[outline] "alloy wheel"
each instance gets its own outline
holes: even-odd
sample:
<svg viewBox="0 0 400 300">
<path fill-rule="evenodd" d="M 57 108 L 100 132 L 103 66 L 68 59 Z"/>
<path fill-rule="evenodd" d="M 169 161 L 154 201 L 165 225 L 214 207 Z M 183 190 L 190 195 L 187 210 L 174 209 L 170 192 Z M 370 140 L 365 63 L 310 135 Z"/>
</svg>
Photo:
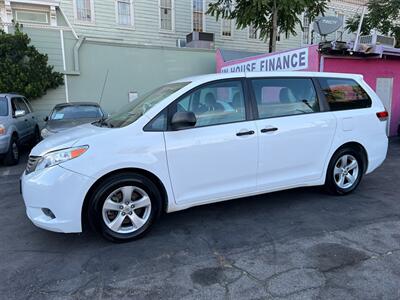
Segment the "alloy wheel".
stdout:
<svg viewBox="0 0 400 300">
<path fill-rule="evenodd" d="M 350 188 L 356 183 L 359 173 L 359 165 L 357 159 L 353 156 L 349 154 L 345 154 L 338 159 L 335 165 L 334 170 L 334 179 L 336 184 L 339 188 L 346 189 Z"/>
<path fill-rule="evenodd" d="M 149 195 L 142 189 L 136 186 L 124 186 L 113 191 L 106 199 L 103 205 L 102 212 L 103 220 L 107 227 L 114 232 L 122 234 L 126 234 L 134 232 L 144 226 L 149 219 L 151 211 L 151 203 Z"/>
</svg>

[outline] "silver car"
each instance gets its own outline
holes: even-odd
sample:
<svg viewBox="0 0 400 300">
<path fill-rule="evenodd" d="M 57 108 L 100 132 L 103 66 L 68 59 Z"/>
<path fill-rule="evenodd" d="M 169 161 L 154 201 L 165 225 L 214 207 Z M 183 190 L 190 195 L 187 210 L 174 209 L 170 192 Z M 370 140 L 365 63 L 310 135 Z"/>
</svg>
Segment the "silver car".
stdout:
<svg viewBox="0 0 400 300">
<path fill-rule="evenodd" d="M 28 144 L 35 145 L 40 139 L 40 133 L 38 123 L 31 107 L 27 99 L 21 95 L 15 94 L 0 94 L 0 159 L 2 159 L 6 165 L 14 165 L 19 162 L 20 150 L 20 145 L 30 143 Z"/>
</svg>

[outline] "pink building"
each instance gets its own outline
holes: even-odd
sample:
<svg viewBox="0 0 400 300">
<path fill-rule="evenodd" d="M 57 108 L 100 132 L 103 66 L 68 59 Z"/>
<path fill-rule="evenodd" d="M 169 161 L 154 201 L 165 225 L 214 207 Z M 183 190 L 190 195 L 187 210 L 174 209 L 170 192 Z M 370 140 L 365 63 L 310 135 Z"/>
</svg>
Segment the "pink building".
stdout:
<svg viewBox="0 0 400 300">
<path fill-rule="evenodd" d="M 217 72 L 256 72 L 265 71 L 269 72 L 278 71 L 291 71 L 295 70 L 324 72 L 347 73 L 354 73 L 363 75 L 366 82 L 375 90 L 382 100 L 390 116 L 389 122 L 390 126 L 388 130 L 391 136 L 396 135 L 400 121 L 400 49 L 393 48 L 382 46 L 377 46 L 372 53 L 357 53 L 353 55 L 344 55 L 343 52 L 339 55 L 329 54 L 321 54 L 318 50 L 318 45 L 313 45 L 307 47 L 286 51 L 269 54 L 258 54 L 218 49 L 216 55 Z"/>
</svg>

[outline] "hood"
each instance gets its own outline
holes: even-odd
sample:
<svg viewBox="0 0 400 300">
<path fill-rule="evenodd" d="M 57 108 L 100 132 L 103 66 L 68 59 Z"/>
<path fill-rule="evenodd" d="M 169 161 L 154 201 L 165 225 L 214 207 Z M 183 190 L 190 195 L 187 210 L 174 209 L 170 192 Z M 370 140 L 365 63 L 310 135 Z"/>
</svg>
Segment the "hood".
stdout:
<svg viewBox="0 0 400 300">
<path fill-rule="evenodd" d="M 98 127 L 91 124 L 87 124 L 79 126 L 73 128 L 64 130 L 62 133 L 58 134 L 52 135 L 41 142 L 33 148 L 30 155 L 37 156 L 41 156 L 48 152 L 66 148 L 71 147 L 75 145 L 80 146 L 76 144 L 79 140 L 88 136 L 92 136 L 107 132 L 113 129 L 102 127 Z"/>
<path fill-rule="evenodd" d="M 94 122 L 99 120 L 99 118 L 83 118 L 83 119 L 63 120 L 49 120 L 46 125 L 45 128 L 50 131 L 54 133 L 55 133 L 69 129 L 80 125 Z"/>
</svg>

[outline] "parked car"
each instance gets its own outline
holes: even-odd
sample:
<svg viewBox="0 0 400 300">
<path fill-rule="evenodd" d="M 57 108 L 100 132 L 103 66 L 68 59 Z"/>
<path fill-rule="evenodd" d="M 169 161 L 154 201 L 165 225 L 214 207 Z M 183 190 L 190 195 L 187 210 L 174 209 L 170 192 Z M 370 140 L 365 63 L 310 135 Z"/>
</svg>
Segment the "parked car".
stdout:
<svg viewBox="0 0 400 300">
<path fill-rule="evenodd" d="M 56 105 L 51 112 L 49 116 L 45 117 L 44 121 L 46 122 L 46 126 L 42 129 L 41 134 L 42 138 L 44 139 L 54 134 L 86 123 L 90 123 L 101 120 L 104 116 L 104 113 L 99 105 L 100 104 L 89 102 L 73 102 L 69 103 L 64 103 Z"/>
<path fill-rule="evenodd" d="M 40 141 L 40 135 L 38 123 L 28 100 L 24 96 L 16 94 L 0 94 L 0 157 L 6 165 L 14 165 L 19 162 L 20 154 L 20 145 L 27 143 L 34 145 Z"/>
<path fill-rule="evenodd" d="M 388 114 L 375 92 L 365 83 L 360 75 L 296 72 L 217 74 L 183 79 L 164 85 L 144 95 L 112 116 L 98 123 L 80 126 L 45 140 L 32 150 L 26 170 L 22 178 L 22 193 L 30 220 L 39 227 L 58 232 L 81 232 L 84 224 L 88 223 L 105 237 L 113 241 L 128 241 L 143 236 L 163 211 L 172 212 L 199 205 L 297 187 L 324 185 L 328 192 L 339 195 L 345 195 L 355 190 L 364 175 L 372 172 L 385 161 L 388 145 L 386 130 Z"/>
</svg>

